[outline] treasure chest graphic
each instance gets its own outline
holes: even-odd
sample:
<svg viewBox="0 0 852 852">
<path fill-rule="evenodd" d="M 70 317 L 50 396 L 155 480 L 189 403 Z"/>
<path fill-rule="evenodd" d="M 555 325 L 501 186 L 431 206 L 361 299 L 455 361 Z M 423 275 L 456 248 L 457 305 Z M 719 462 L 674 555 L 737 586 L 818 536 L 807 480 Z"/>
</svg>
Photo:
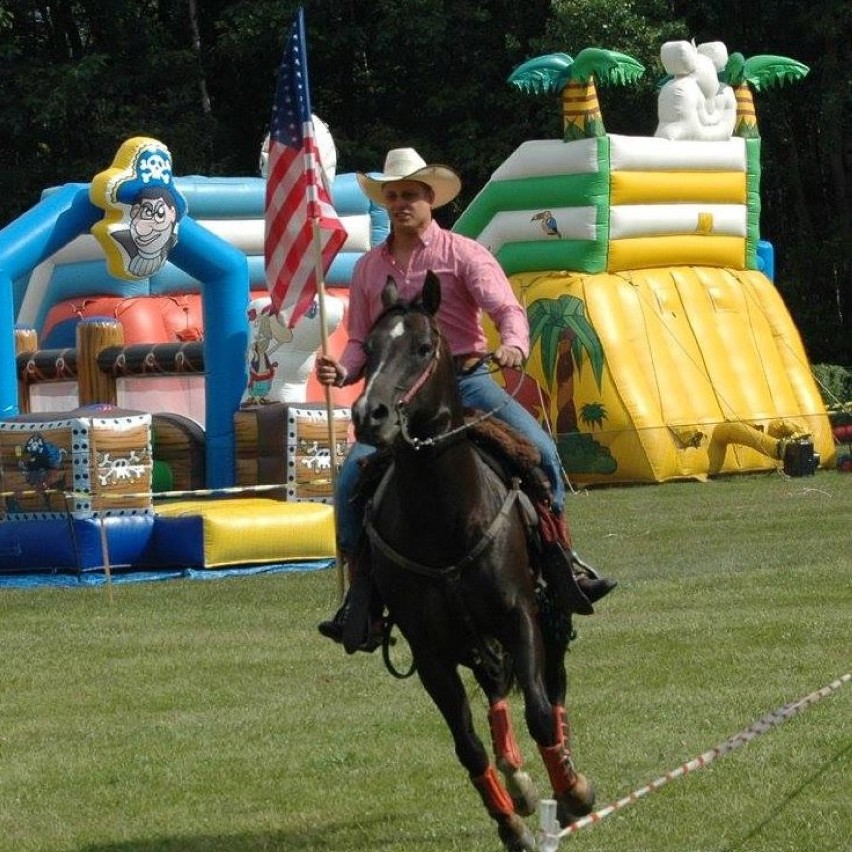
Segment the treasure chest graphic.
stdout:
<svg viewBox="0 0 852 852">
<path fill-rule="evenodd" d="M 321 404 L 301 403 L 274 403 L 243 408 L 235 416 L 236 470 L 238 485 L 249 486 L 256 484 L 281 484 L 286 501 L 333 502 L 333 476 L 342 464 L 349 447 L 348 438 L 351 416 L 350 408 L 333 408 L 334 447 L 330 446 L 327 407 Z"/>
<path fill-rule="evenodd" d="M 78 518 L 152 513 L 151 415 L 102 405 L 63 413 L 32 414 L 0 419 L 0 520 L 39 520 L 71 516 Z"/>
</svg>

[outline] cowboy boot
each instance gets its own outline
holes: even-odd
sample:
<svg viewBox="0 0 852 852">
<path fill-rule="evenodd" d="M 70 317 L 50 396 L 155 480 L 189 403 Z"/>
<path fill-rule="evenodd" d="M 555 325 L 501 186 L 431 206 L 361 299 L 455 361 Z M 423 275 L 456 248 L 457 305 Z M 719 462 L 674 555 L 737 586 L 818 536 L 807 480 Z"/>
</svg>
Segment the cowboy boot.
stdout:
<svg viewBox="0 0 852 852">
<path fill-rule="evenodd" d="M 349 605 L 349 590 L 347 590 L 342 604 L 331 619 L 322 621 L 318 625 L 318 630 L 320 634 L 338 643 L 342 643 L 343 639 L 343 633 L 348 615 Z"/>
<path fill-rule="evenodd" d="M 343 646 L 348 654 L 357 651 L 372 652 L 382 645 L 384 638 L 384 620 L 373 615 L 367 620 L 352 611 L 356 608 L 352 603 L 353 587 L 348 588 L 342 604 L 333 617 L 318 624 L 320 634 Z M 360 587 L 368 585 L 369 580 L 355 585 Z M 368 604 L 368 613 L 373 608 Z"/>
<path fill-rule="evenodd" d="M 613 579 L 602 577 L 587 563 L 580 558 L 573 549 L 568 552 L 571 565 L 571 570 L 578 586 L 590 603 L 595 603 L 606 595 L 616 587 L 617 581 Z"/>
<path fill-rule="evenodd" d="M 553 588 L 557 599 L 569 612 L 584 615 L 589 615 L 595 613 L 591 602 L 578 583 L 573 569 L 569 551 L 558 541 L 551 541 L 543 544 L 543 576 L 548 586 Z"/>
<path fill-rule="evenodd" d="M 382 644 L 384 637 L 384 622 L 372 581 L 368 573 L 358 569 L 356 560 L 351 557 L 347 560 L 349 569 L 350 583 L 345 595 L 343 603 L 332 618 L 319 623 L 318 630 L 322 635 L 344 646 L 347 653 L 351 654 L 359 650 L 371 653 Z"/>
<path fill-rule="evenodd" d="M 580 558 L 574 549 L 566 516 L 563 514 L 556 516 L 559 534 L 559 540 L 565 549 L 570 565 L 570 569 L 579 588 L 590 603 L 594 603 L 604 597 L 617 585 L 617 581 L 603 577 L 590 565 Z"/>
</svg>

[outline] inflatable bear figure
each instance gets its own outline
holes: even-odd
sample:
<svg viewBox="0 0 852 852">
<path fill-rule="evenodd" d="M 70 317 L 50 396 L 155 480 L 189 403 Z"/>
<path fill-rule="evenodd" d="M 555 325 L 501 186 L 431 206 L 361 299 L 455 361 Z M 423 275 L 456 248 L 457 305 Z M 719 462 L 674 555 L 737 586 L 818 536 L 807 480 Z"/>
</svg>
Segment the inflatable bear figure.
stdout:
<svg viewBox="0 0 852 852">
<path fill-rule="evenodd" d="M 723 42 L 709 42 L 697 46 L 690 41 L 669 41 L 662 46 L 660 55 L 664 68 L 673 78 L 663 85 L 658 98 L 658 126 L 654 136 L 674 140 L 719 141 L 729 139 L 733 133 L 736 117 L 736 101 L 732 87 L 719 83 L 718 72 L 724 69 L 728 58 L 727 50 Z"/>
</svg>

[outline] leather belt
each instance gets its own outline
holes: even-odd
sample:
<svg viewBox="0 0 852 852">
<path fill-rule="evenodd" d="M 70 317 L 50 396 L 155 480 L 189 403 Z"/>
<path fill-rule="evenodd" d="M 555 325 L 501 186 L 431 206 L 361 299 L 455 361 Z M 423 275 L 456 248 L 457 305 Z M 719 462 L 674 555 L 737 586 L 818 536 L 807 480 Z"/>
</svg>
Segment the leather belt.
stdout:
<svg viewBox="0 0 852 852">
<path fill-rule="evenodd" d="M 486 356 L 484 354 L 468 353 L 469 354 L 464 354 L 453 356 L 454 367 L 456 372 L 463 372 L 472 368 Z"/>
</svg>

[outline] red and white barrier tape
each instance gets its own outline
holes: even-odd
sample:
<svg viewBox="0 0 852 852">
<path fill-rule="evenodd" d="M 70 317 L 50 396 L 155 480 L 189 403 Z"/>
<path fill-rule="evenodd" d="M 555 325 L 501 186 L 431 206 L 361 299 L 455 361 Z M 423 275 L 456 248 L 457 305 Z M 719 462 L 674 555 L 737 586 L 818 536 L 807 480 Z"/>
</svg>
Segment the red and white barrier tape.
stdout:
<svg viewBox="0 0 852 852">
<path fill-rule="evenodd" d="M 704 766 L 744 745 L 796 715 L 808 707 L 831 694 L 852 679 L 852 673 L 846 673 L 821 689 L 786 705 L 768 714 L 722 743 L 609 805 L 582 818 L 561 830 L 556 819 L 556 803 L 552 800 L 542 800 L 540 813 L 541 831 L 541 852 L 556 852 L 560 838 L 571 835 L 588 826 L 596 824 L 608 816 L 634 803 L 646 795 L 659 789 L 672 781 Z"/>
</svg>

